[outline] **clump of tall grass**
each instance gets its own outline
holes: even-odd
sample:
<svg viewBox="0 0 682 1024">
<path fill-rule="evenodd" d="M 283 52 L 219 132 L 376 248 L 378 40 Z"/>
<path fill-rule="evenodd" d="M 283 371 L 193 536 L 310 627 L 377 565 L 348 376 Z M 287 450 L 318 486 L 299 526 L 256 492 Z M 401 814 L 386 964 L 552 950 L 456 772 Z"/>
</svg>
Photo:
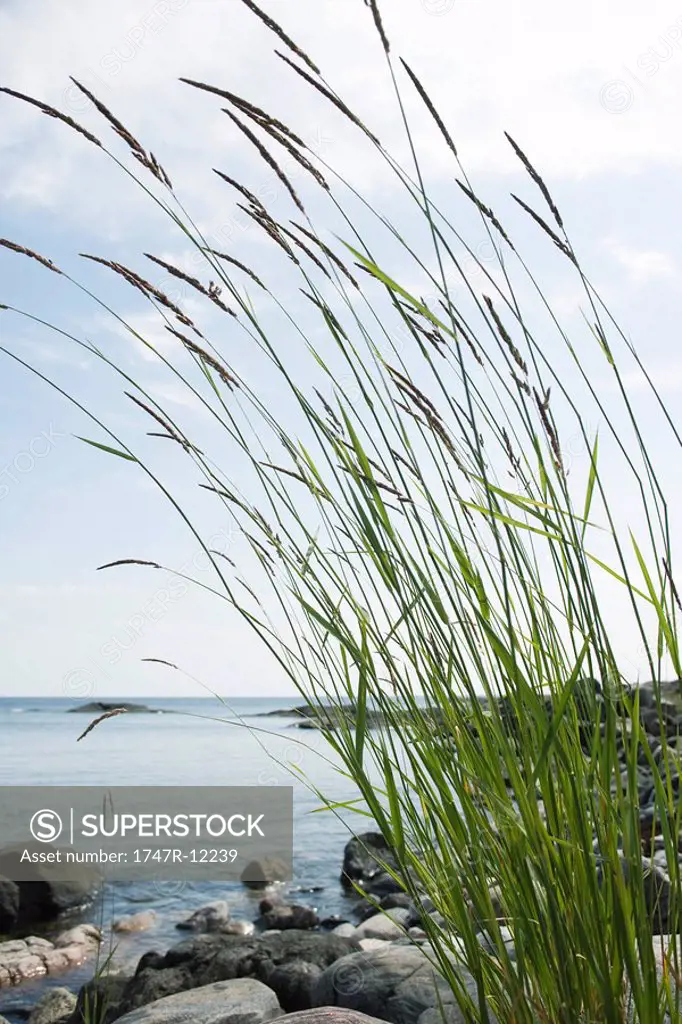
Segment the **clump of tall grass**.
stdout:
<svg viewBox="0 0 682 1024">
<path fill-rule="evenodd" d="M 295 219 L 277 218 L 252 188 L 217 170 L 283 262 L 271 291 L 266 272 L 210 245 L 183 206 L 160 162 L 90 92 L 79 86 L 160 189 L 150 195 L 201 257 L 198 275 L 146 254 L 206 302 L 206 327 L 139 272 L 102 256 L 87 256 L 129 283 L 156 311 L 178 347 L 170 355 L 128 328 L 187 389 L 214 425 L 200 438 L 101 349 L 70 335 L 122 378 L 126 396 L 193 467 L 207 500 L 220 503 L 246 541 L 246 577 L 208 546 L 185 497 L 158 475 L 142 441 L 127 441 L 86 410 L 101 430 L 87 442 L 125 460 L 157 482 L 202 545 L 216 575 L 211 588 L 255 631 L 308 702 L 320 707 L 322 728 L 395 856 L 392 871 L 416 900 L 429 896 L 438 914 L 424 917 L 433 957 L 470 1020 L 507 1022 L 660 1021 L 678 1014 L 679 754 L 656 686 L 660 734 L 654 741 L 640 725 L 639 691 L 630 687 L 603 595 L 620 594 L 618 631 L 638 635 L 650 678 L 658 683 L 667 663 L 680 678 L 676 592 L 666 498 L 620 369 L 623 359 L 635 360 L 652 389 L 662 424 L 678 445 L 681 437 L 636 354 L 591 285 L 548 186 L 515 140 L 509 139 L 540 205 L 513 196 L 535 231 L 585 291 L 586 328 L 569 336 L 523 257 L 521 242 L 475 191 L 444 120 L 413 69 L 395 61 L 375 0 L 367 4 L 394 84 L 413 164 L 405 169 L 324 78 L 311 58 L 251 0 L 243 0 L 290 51 L 277 56 L 349 124 L 386 165 L 407 205 L 398 225 L 339 177 L 283 122 L 222 85 L 185 80 L 227 106 L 226 112 L 280 183 Z M 441 134 L 460 188 L 434 195 L 407 116 L 407 88 Z M 231 338 L 259 355 L 270 390 L 239 374 L 218 335 L 222 313 Z M 118 161 L 104 141 L 56 109 L 8 89 L 13 98 L 33 103 Z M 604 464 L 604 450 L 630 481 L 628 520 Z M 643 831 L 639 771 L 647 767 L 654 823 Z M 74 276 L 18 242 L 0 242 L 78 284 Z M 480 233 L 494 259 L 483 260 L 458 226 L 460 219 Z M 586 454 L 576 473 L 568 465 L 564 440 L 578 436 Z M 655 843 L 666 853 L 667 877 L 651 865 Z M 466 965 L 478 987 L 472 998 L 455 964 Z M 351 702 L 353 715 L 322 713 Z M 4 315 L 32 316 L 7 302 Z"/>
</svg>

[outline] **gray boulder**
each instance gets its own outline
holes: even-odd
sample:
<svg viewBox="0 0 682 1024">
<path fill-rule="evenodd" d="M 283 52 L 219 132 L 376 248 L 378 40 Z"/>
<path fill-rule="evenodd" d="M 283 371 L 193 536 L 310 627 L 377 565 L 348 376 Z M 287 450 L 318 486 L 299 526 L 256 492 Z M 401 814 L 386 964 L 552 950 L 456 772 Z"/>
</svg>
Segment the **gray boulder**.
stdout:
<svg viewBox="0 0 682 1024">
<path fill-rule="evenodd" d="M 44 994 L 32 1010 L 29 1017 L 29 1024 L 54 1024 L 69 1019 L 76 1008 L 77 1000 L 75 995 L 69 990 L 63 987 L 55 987 Z"/>
<path fill-rule="evenodd" d="M 386 947 L 348 955 L 322 972 L 313 990 L 312 997 L 316 1006 L 340 1006 L 378 1017 L 393 1024 L 436 1024 L 436 1021 L 420 1020 L 425 1011 L 443 1006 L 448 1007 L 449 1024 L 463 1024 L 469 1019 L 459 1013 L 452 990 L 444 978 L 436 972 L 423 952 L 412 945 L 387 945 Z M 475 994 L 476 988 L 474 980 L 464 967 L 458 967 L 458 973 L 468 991 Z M 490 1021 L 495 1020 L 491 1012 Z"/>
<path fill-rule="evenodd" d="M 282 1011 L 273 991 L 258 981 L 246 977 L 219 982 L 166 997 L 129 1013 L 119 1019 L 126 1024 L 260 1024 L 282 1016 Z"/>
<path fill-rule="evenodd" d="M 320 969 L 320 973 L 337 960 L 360 947 L 357 941 L 328 933 L 288 930 L 277 934 L 248 937 L 229 935 L 218 932 L 200 935 L 174 946 L 164 956 L 150 952 L 141 958 L 135 975 L 124 989 L 114 1015 L 109 1015 L 111 1020 L 149 1003 L 178 992 L 240 977 L 254 978 L 273 988 L 285 1010 L 294 1009 L 303 1005 L 313 1006 L 311 995 L 317 972 L 304 969 L 276 974 L 275 969 L 293 963 L 304 963 Z"/>
</svg>

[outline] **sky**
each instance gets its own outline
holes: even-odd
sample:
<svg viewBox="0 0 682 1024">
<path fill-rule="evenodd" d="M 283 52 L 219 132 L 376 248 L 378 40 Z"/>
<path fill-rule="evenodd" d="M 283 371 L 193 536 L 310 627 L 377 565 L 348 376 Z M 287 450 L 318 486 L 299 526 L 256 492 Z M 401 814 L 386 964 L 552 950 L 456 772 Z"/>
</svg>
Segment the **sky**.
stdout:
<svg viewBox="0 0 682 1024">
<path fill-rule="evenodd" d="M 499 0 L 387 0 L 381 10 L 393 57 L 403 56 L 423 82 L 447 124 L 477 191 L 507 213 L 515 228 L 532 233 L 508 199 L 510 191 L 530 196 L 528 180 L 503 135 L 506 130 L 522 145 L 549 184 L 589 271 L 648 366 L 671 410 L 679 407 L 682 379 L 677 301 L 682 267 L 679 119 L 682 90 L 682 7 L 657 0 L 554 5 L 532 0 L 514 6 Z M 124 557 L 151 558 L 209 583 L 211 574 L 197 542 L 143 475 L 79 442 L 76 435 L 98 436 L 82 414 L 35 375 L 0 352 L 0 695 L 64 695 L 76 700 L 117 696 L 198 695 L 204 686 L 227 696 L 293 694 L 292 686 L 235 614 L 199 586 L 180 586 L 174 575 L 135 569 L 125 575 L 95 571 L 97 566 Z M 0 84 L 56 106 L 106 140 L 126 168 L 136 164 L 70 80 L 71 75 L 97 95 L 159 159 L 204 234 L 248 262 L 271 268 L 277 280 L 288 280 L 262 238 L 235 205 L 235 196 L 210 170 L 215 167 L 266 191 L 279 211 L 289 210 L 274 177 L 223 114 L 221 102 L 180 82 L 180 76 L 228 88 L 288 121 L 325 163 L 391 213 L 399 208 L 395 188 L 356 131 L 272 55 L 279 43 L 239 0 L 120 0 L 113 5 L 77 0 L 0 1 Z M 64 126 L 7 96 L 0 95 L 0 235 L 47 255 L 112 304 L 143 335 L 164 348 L 170 341 L 126 287 L 76 255 L 88 251 L 140 267 L 141 252 L 154 252 L 192 268 L 187 247 L 124 171 Z M 29 311 L 37 320 L 0 315 L 0 342 L 122 430 L 141 424 L 93 355 L 37 322 L 41 319 L 103 347 L 123 370 L 139 376 L 167 403 L 188 416 L 199 415 L 183 388 L 101 308 L 37 264 L 0 248 L 0 301 Z M 327 79 L 402 161 L 410 159 L 381 46 L 363 0 L 262 0 L 262 6 L 317 61 Z M 444 202 L 454 201 L 452 156 L 412 93 L 407 107 L 428 179 Z M 566 283 L 549 257 L 546 262 L 548 292 L 570 323 L 579 323 L 577 288 Z M 257 376 L 273 409 L 280 397 L 257 358 L 242 349 L 235 354 L 240 371 Z M 216 516 L 207 523 L 212 545 L 226 553 L 240 548 L 229 525 Z M 197 297 L 161 270 L 154 281 L 192 313 Z M 188 678 L 140 662 L 147 657 L 161 657 L 185 667 Z M 641 651 L 623 639 L 623 656 L 634 672 L 643 669 Z M 580 439 L 569 439 L 570 456 L 584 470 L 588 456 Z M 636 401 L 642 380 L 632 366 L 626 375 Z M 654 433 L 651 441 L 665 453 L 668 442 Z M 673 500 L 681 484 L 670 474 Z"/>
</svg>

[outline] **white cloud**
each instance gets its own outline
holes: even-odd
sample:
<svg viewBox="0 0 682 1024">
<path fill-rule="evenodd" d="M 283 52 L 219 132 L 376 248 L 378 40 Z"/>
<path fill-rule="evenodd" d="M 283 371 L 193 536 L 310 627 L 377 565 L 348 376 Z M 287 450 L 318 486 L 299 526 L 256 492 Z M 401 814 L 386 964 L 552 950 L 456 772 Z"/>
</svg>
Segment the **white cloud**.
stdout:
<svg viewBox="0 0 682 1024">
<path fill-rule="evenodd" d="M 648 360 L 646 368 L 648 375 L 657 391 L 663 395 L 678 395 L 682 393 L 682 360 L 671 361 L 652 363 Z M 650 385 L 642 371 L 635 369 L 622 374 L 623 383 L 629 393 L 647 393 L 652 394 Z"/>
<path fill-rule="evenodd" d="M 682 78 L 682 51 L 673 31 L 680 14 L 672 3 L 656 0 L 644 6 L 628 0 L 616 9 L 576 0 L 569 19 L 539 0 L 528 0 L 522 10 L 500 1 L 481 6 L 464 0 L 391 0 L 382 10 L 395 55 L 404 54 L 439 107 L 469 169 L 483 173 L 516 171 L 518 164 L 501 132 L 508 129 L 552 179 L 600 173 L 626 174 L 659 163 L 679 166 L 679 147 L 673 130 Z M 69 73 L 81 78 L 151 148 L 188 195 L 227 203 L 225 188 L 211 181 L 210 166 L 235 167 L 237 131 L 220 111 L 221 100 L 194 92 L 176 80 L 182 74 L 235 90 L 292 121 L 305 136 L 326 136 L 329 158 L 364 187 L 385 180 L 376 161 L 369 158 L 358 131 L 269 54 L 277 40 L 236 0 L 124 0 L 105 6 L 74 0 L 66 11 L 60 0 L 40 0 L 0 11 L 0 59 L 5 84 L 49 101 L 87 124 L 130 163 L 124 147 L 68 80 Z M 315 56 L 334 88 L 374 126 L 381 125 L 382 141 L 409 161 L 399 115 L 368 10 L 362 3 L 304 0 L 282 5 L 262 3 Z M 38 204 L 73 202 L 67 213 L 73 218 L 95 208 L 104 226 L 114 171 L 87 143 L 18 102 L 2 96 L 4 196 Z M 431 173 L 452 175 L 457 168 L 421 103 L 407 82 L 403 92 L 422 156 Z M 144 198 L 131 192 L 117 217 L 134 216 Z M 260 166 L 258 154 L 248 153 L 249 166 Z M 240 163 L 250 148 L 239 143 Z M 651 56 L 655 47 L 665 60 Z M 88 192 L 82 192 L 87 170 Z"/>
<path fill-rule="evenodd" d="M 675 279 L 678 275 L 678 268 L 670 255 L 653 249 L 642 250 L 629 245 L 610 240 L 605 243 L 613 258 L 625 269 L 630 283 L 636 286 L 642 286 L 654 281 Z"/>
</svg>

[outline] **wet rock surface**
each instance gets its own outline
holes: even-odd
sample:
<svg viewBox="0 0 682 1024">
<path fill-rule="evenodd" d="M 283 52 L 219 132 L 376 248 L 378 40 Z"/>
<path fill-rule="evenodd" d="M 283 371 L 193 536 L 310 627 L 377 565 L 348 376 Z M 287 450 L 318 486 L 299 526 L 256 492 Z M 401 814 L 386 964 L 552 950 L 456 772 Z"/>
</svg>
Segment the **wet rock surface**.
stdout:
<svg viewBox="0 0 682 1024">
<path fill-rule="evenodd" d="M 96 953 L 99 947 L 100 936 L 99 929 L 90 925 L 83 925 L 63 933 L 52 942 L 44 938 L 33 936 L 0 943 L 0 988 L 13 986 L 34 978 L 59 973 L 81 964 Z"/>
</svg>

